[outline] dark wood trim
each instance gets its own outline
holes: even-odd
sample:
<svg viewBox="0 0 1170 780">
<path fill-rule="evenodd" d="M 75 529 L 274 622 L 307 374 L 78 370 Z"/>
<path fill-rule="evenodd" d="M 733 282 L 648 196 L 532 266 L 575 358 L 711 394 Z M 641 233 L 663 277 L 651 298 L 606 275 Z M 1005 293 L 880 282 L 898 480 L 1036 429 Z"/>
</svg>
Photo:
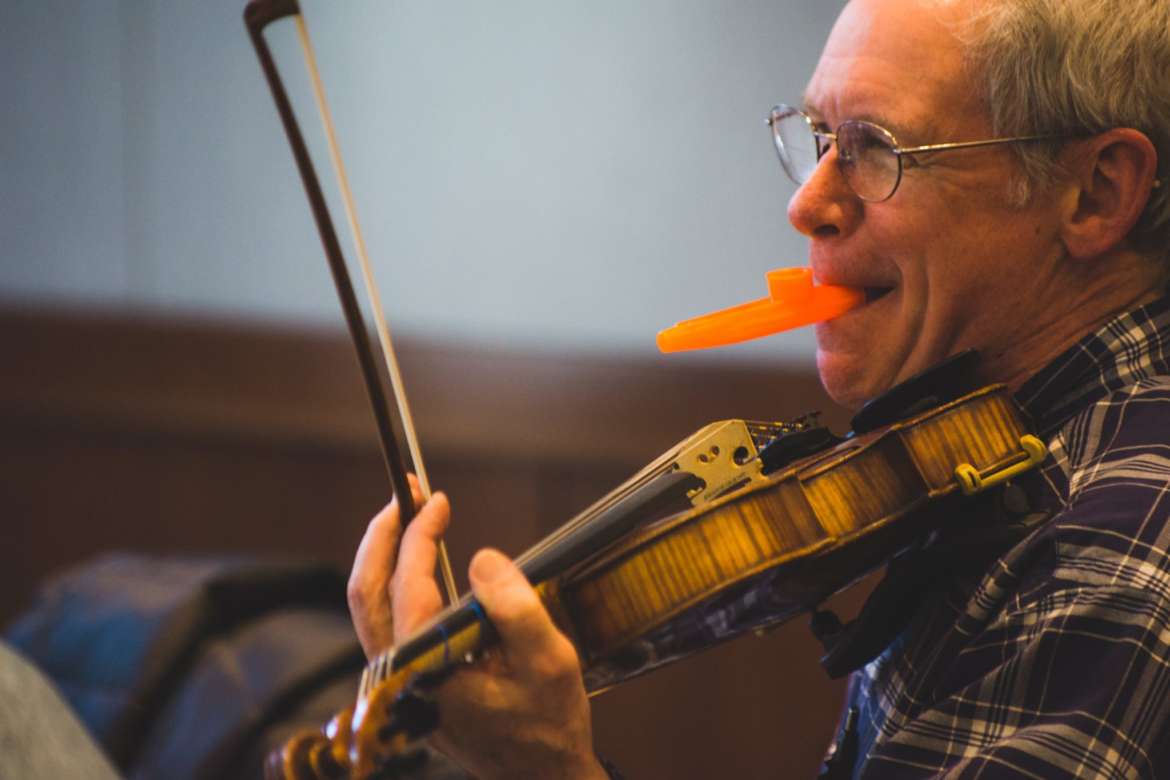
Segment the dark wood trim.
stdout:
<svg viewBox="0 0 1170 780">
<path fill-rule="evenodd" d="M 92 311 L 0 310 L 0 355 L 4 356 L 6 380 L 0 384 L 0 419 L 7 425 L 55 426 L 200 440 L 252 440 L 364 452 L 376 448 L 372 422 L 350 346 L 338 330 Z M 829 406 L 811 370 L 745 365 L 674 363 L 669 359 L 484 349 L 407 337 L 397 347 L 425 453 L 469 453 L 507 459 L 638 462 L 708 421 L 729 417 L 774 419 Z M 843 419 L 843 414 L 829 409 L 830 418 Z"/>
</svg>

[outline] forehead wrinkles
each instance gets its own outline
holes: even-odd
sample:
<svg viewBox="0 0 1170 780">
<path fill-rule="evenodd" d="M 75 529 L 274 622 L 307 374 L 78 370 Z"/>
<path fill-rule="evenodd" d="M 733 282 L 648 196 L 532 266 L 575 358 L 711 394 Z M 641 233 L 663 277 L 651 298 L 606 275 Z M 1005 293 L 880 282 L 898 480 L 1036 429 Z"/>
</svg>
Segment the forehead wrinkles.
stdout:
<svg viewBox="0 0 1170 780">
<path fill-rule="evenodd" d="M 954 7 L 940 8 L 936 2 L 924 5 L 916 0 L 853 0 L 838 18 L 805 93 L 805 106 L 834 125 L 848 119 L 863 118 L 878 122 L 898 134 L 924 135 L 929 128 L 950 126 L 978 105 L 972 82 L 964 67 L 963 50 L 955 33 L 959 11 Z"/>
</svg>

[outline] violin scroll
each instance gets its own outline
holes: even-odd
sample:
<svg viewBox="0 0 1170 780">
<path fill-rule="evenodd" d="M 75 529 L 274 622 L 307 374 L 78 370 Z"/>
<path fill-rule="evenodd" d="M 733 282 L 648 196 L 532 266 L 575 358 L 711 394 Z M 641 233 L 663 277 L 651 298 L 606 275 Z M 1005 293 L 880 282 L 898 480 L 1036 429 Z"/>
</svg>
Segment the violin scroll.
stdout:
<svg viewBox="0 0 1170 780">
<path fill-rule="evenodd" d="M 347 708 L 339 713 L 320 731 L 302 730 L 289 739 L 280 749 L 273 751 L 268 755 L 264 767 L 264 780 L 341 780 L 350 777 L 349 747 L 353 709 Z"/>
</svg>

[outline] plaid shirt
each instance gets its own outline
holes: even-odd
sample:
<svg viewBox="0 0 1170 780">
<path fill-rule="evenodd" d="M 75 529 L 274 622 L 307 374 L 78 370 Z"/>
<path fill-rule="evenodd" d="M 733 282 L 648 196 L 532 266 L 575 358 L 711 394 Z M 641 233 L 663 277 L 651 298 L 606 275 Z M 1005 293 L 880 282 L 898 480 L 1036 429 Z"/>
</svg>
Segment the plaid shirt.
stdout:
<svg viewBox="0 0 1170 780">
<path fill-rule="evenodd" d="M 1170 502 L 1170 299 L 1163 299 L 1109 322 L 1031 378 L 1017 395 L 1051 450 L 1042 467 L 1017 481 L 1032 506 L 1049 516 L 1029 535 L 972 577 L 954 576 L 932 589 L 903 633 L 879 657 L 852 676 L 847 707 L 855 710 L 857 756 L 854 778 L 1143 778 L 1170 777 Z"/>
</svg>

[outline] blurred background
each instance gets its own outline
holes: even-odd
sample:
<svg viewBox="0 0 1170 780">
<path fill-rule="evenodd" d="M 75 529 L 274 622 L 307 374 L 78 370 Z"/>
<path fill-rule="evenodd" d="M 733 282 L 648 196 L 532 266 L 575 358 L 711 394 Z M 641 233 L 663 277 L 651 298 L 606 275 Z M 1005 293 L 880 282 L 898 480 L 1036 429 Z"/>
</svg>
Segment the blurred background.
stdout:
<svg viewBox="0 0 1170 780">
<path fill-rule="evenodd" d="M 384 304 L 396 338 L 433 484 L 451 494 L 456 519 L 449 538 L 457 573 L 485 543 L 517 554 L 685 435 L 714 418 L 780 419 L 818 408 L 842 424 L 816 383 L 811 332 L 788 334 L 711 353 L 664 357 L 654 349 L 654 333 L 677 320 L 765 295 L 764 271 L 805 262 L 805 245 L 784 217 L 791 188 L 775 159 L 764 118 L 773 103 L 797 102 L 841 2 L 645 0 L 637 3 L 314 2 L 303 3 Z M 111 549 L 173 554 L 242 552 L 313 558 L 347 569 L 366 522 L 389 496 L 371 420 L 307 204 L 236 2 L 7 0 L 0 12 L 0 235 L 0 319 L 3 555 L 0 620 L 24 610 L 47 574 Z M 597 698 L 594 711 L 598 747 L 632 777 L 798 777 L 812 775 L 837 718 L 841 690 L 817 666 L 818 647 L 800 620 L 761 639 L 745 639 Z M 293 25 L 274 24 L 268 36 L 349 246 Z"/>
</svg>

